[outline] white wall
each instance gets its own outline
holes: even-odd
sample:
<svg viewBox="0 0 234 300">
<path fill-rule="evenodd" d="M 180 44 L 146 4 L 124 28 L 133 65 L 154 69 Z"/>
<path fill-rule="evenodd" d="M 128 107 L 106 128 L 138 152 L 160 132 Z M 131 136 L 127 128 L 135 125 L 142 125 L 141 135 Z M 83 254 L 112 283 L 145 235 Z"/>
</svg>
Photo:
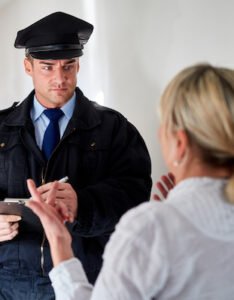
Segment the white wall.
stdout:
<svg viewBox="0 0 234 300">
<path fill-rule="evenodd" d="M 153 166 L 153 177 L 154 181 L 166 170 L 161 157 L 159 145 L 156 136 L 158 121 L 155 108 L 163 89 L 170 78 L 179 70 L 189 64 L 206 61 L 217 64 L 233 67 L 234 59 L 233 54 L 234 46 L 233 29 L 234 1 L 230 0 L 68 0 L 39 0 L 9 0 L 0 10 L 0 35 L 1 39 L 0 56 L 0 108 L 4 108 L 10 105 L 13 101 L 22 100 L 29 92 L 32 87 L 30 79 L 23 73 L 23 50 L 17 50 L 13 48 L 16 31 L 27 26 L 48 14 L 60 10 L 81 17 L 94 24 L 95 28 L 93 35 L 85 50 L 85 54 L 81 59 L 81 69 L 79 77 L 79 85 L 89 98 L 95 99 L 101 92 L 104 96 L 105 105 L 115 108 L 124 114 L 139 130 L 144 137 L 152 158 Z"/>
</svg>

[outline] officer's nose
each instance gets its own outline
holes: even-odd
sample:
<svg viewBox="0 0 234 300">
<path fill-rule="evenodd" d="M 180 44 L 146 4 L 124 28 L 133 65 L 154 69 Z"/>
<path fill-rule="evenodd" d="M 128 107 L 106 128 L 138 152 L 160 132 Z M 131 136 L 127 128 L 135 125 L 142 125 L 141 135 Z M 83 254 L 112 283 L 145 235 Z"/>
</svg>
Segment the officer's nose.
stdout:
<svg viewBox="0 0 234 300">
<path fill-rule="evenodd" d="M 64 70 L 62 68 L 58 68 L 55 72 L 55 80 L 58 85 L 60 85 L 64 83 L 67 79 L 67 75 L 66 77 Z"/>
</svg>

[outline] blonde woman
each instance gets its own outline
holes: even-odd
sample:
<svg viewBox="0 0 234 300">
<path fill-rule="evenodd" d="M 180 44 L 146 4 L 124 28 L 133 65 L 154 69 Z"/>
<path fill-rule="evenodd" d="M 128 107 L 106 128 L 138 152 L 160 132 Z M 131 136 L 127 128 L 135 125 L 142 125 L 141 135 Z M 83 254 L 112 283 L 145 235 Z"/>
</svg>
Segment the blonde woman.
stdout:
<svg viewBox="0 0 234 300">
<path fill-rule="evenodd" d="M 174 174 L 175 186 L 169 193 L 165 202 L 154 202 L 143 204 L 127 213 L 120 221 L 105 250 L 103 268 L 94 287 L 89 285 L 79 261 L 73 257 L 70 237 L 62 222 L 67 213 L 65 208 L 58 210 L 51 194 L 50 205 L 40 202 L 40 198 L 32 181 L 27 182 L 34 200 L 29 202 L 29 207 L 40 217 L 49 241 L 53 258 L 54 266 L 50 276 L 58 299 L 93 299 L 98 300 L 123 299 L 190 299 L 231 300 L 234 296 L 234 262 L 233 258 L 234 248 L 234 87 L 234 71 L 207 65 L 198 65 L 183 70 L 170 83 L 162 96 L 160 107 L 161 126 L 159 135 L 164 157 L 169 170 Z"/>
</svg>

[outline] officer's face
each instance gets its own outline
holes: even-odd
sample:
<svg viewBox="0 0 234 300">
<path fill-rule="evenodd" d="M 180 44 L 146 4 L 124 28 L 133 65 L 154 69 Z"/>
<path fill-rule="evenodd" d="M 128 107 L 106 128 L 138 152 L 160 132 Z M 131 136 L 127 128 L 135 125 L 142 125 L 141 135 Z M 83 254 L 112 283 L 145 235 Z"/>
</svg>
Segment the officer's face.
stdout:
<svg viewBox="0 0 234 300">
<path fill-rule="evenodd" d="M 78 58 L 67 59 L 57 60 L 49 60 L 29 59 L 25 58 L 25 69 L 26 73 L 32 77 L 33 82 L 37 99 L 42 105 L 48 108 L 61 107 L 73 96 L 77 81 L 77 73 L 79 70 L 79 62 Z"/>
</svg>

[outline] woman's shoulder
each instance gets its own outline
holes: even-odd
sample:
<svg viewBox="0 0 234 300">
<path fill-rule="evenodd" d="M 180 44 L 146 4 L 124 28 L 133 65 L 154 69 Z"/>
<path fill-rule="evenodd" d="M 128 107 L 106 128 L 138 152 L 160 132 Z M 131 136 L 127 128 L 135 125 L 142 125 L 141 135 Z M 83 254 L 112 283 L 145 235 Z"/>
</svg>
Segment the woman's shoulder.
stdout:
<svg viewBox="0 0 234 300">
<path fill-rule="evenodd" d="M 173 207 L 166 205 L 166 203 L 155 201 L 149 201 L 151 202 L 143 203 L 125 213 L 120 220 L 116 227 L 116 233 L 124 233 L 129 239 L 136 240 L 139 238 L 142 242 L 142 239 L 149 240 L 155 239 L 155 235 L 159 236 L 162 231 L 166 230 L 169 218 L 173 217 L 174 211 Z"/>
</svg>

